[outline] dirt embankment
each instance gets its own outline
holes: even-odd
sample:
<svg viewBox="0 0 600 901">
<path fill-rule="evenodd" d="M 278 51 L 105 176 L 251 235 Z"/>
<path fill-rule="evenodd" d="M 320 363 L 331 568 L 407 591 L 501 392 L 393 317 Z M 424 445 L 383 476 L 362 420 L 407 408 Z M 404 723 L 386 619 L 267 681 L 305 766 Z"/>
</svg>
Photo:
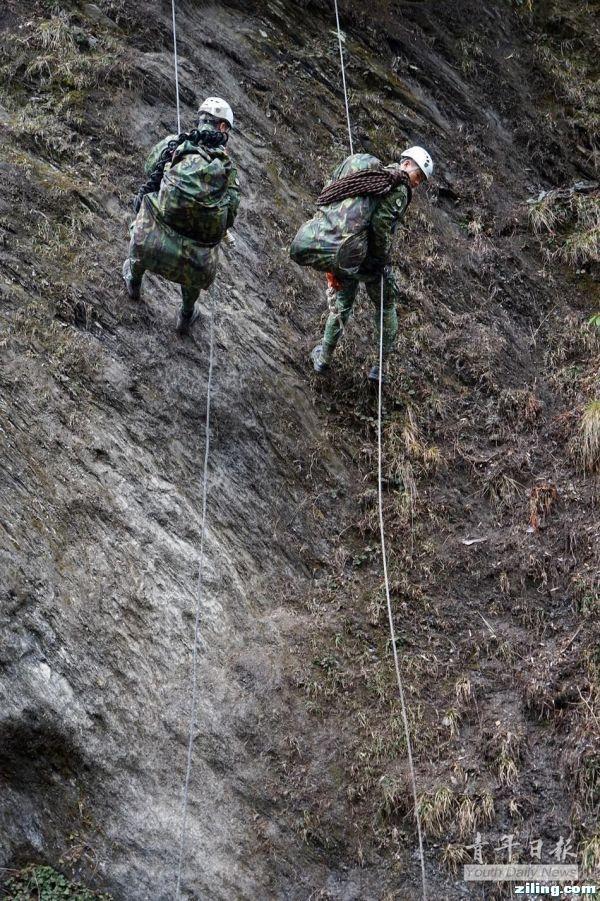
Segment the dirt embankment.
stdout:
<svg viewBox="0 0 600 901">
<path fill-rule="evenodd" d="M 395 608 L 410 709 L 432 898 L 478 897 L 455 874 L 478 830 L 491 849 L 512 832 L 526 861 L 530 839 L 544 840 L 544 861 L 562 834 L 587 864 L 598 863 L 597 549 L 593 483 L 582 471 L 577 451 L 581 407 L 594 396 L 597 338 L 584 322 L 599 306 L 593 263 L 550 261 L 528 226 L 525 201 L 542 190 L 594 178 L 593 108 L 570 94 L 568 59 L 576 60 L 584 93 L 598 28 L 578 7 L 547 4 L 535 14 L 499 3 L 381 3 L 375 11 L 342 4 L 356 147 L 392 159 L 406 143 L 425 143 L 438 163 L 436 184 L 416 197 L 396 253 L 404 290 L 403 323 L 385 425 L 386 511 Z M 201 492 L 207 329 L 185 343 L 174 336 L 175 289 L 150 276 L 139 307 L 125 299 L 118 276 L 144 151 L 175 124 L 169 9 L 114 1 L 21 5 L 10 0 L 0 15 L 3 94 L 0 99 L 1 491 L 0 777 L 0 867 L 47 861 L 127 901 L 172 898 L 184 764 Z M 319 332 L 325 303 L 322 282 L 290 265 L 286 246 L 329 170 L 347 152 L 336 40 L 327 3 L 180 4 L 178 14 L 184 120 L 190 125 L 203 94 L 220 93 L 231 101 L 239 123 L 230 145 L 245 190 L 236 250 L 224 250 L 217 290 L 217 341 L 206 580 L 200 653 L 200 703 L 184 886 L 189 898 L 406 899 L 417 897 L 419 881 L 402 734 L 384 612 L 375 520 L 373 403 L 363 381 L 372 346 L 367 308 L 357 313 L 329 382 L 316 383 L 305 358 Z"/>
</svg>

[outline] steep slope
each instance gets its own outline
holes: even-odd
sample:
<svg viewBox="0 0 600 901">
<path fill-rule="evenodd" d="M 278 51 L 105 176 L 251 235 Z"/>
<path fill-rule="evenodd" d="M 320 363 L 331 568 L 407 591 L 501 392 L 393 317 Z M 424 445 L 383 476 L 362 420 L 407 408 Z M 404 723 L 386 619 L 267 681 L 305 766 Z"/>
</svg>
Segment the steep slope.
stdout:
<svg viewBox="0 0 600 901">
<path fill-rule="evenodd" d="M 595 388 L 582 367 L 598 343 L 583 323 L 599 302 L 592 266 L 575 275 L 546 258 L 527 228 L 524 201 L 543 189 L 594 177 L 594 145 L 571 113 L 539 48 L 575 24 L 548 6 L 537 21 L 500 1 L 490 4 L 413 2 L 342 6 L 356 146 L 391 158 L 407 143 L 424 142 L 438 163 L 437 185 L 415 199 L 397 261 L 405 282 L 405 317 L 386 421 L 386 514 L 404 671 L 407 679 L 433 898 L 479 897 L 453 874 L 477 828 L 497 845 L 502 832 L 553 840 L 572 831 L 593 864 L 597 791 L 592 657 L 597 591 L 592 488 L 568 451 L 582 397 Z M 173 898 L 188 722 L 208 352 L 208 305 L 192 342 L 175 338 L 176 289 L 150 276 L 141 306 L 126 300 L 118 277 L 144 151 L 175 124 L 169 4 L 31 2 L 27 10 L 10 0 L 3 11 L 0 194 L 2 325 L 1 656 L 0 770 L 5 786 L 0 814 L 0 866 L 40 859 L 74 872 L 121 900 Z M 202 604 L 198 717 L 184 886 L 189 898 L 416 898 L 419 880 L 402 735 L 391 669 L 375 526 L 373 401 L 363 383 L 371 338 L 364 310 L 348 332 L 334 376 L 317 384 L 305 363 L 325 311 L 322 282 L 290 264 L 286 247 L 327 173 L 347 150 L 333 13 L 327 3 L 186 3 L 177 5 L 184 121 L 190 125 L 203 94 L 228 97 L 239 123 L 230 145 L 245 190 L 235 250 L 224 250 L 215 294 L 217 339 L 205 590 Z"/>
</svg>

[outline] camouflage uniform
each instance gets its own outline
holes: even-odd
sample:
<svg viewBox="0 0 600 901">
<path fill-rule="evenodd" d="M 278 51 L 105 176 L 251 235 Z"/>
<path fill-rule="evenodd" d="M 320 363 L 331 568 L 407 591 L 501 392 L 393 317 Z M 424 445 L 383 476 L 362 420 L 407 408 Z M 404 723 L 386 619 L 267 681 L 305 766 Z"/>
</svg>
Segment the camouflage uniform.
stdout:
<svg viewBox="0 0 600 901">
<path fill-rule="evenodd" d="M 149 270 L 181 285 L 182 293 L 182 310 L 189 315 L 192 311 L 201 289 L 208 289 L 215 279 L 218 259 L 218 235 L 214 244 L 198 242 L 177 232 L 161 220 L 157 202 L 158 194 L 152 193 L 144 195 L 138 215 L 130 228 L 131 238 L 129 252 L 131 279 L 134 284 L 139 285 L 145 271 Z M 228 198 L 227 229 L 233 225 L 240 202 L 239 182 L 236 168 L 232 165 L 228 183 L 227 194 Z M 177 138 L 172 134 L 154 146 L 146 161 L 144 169 L 147 176 L 152 172 L 169 141 Z M 223 149 L 209 149 L 209 154 L 229 158 Z"/>
<path fill-rule="evenodd" d="M 379 342 L 381 287 L 382 275 L 384 282 L 383 342 L 384 355 L 394 348 L 398 328 L 396 305 L 399 295 L 399 291 L 389 263 L 393 236 L 398 222 L 402 220 L 409 202 L 409 193 L 405 184 L 401 184 L 383 198 L 366 197 L 359 199 L 364 209 L 357 207 L 356 199 L 347 199 L 331 205 L 322 211 L 342 233 L 356 234 L 355 216 L 369 216 L 366 257 L 354 274 L 346 273 L 338 264 L 332 271 L 341 287 L 336 291 L 323 336 L 322 351 L 323 361 L 329 362 L 347 321 L 350 317 L 360 282 L 364 283 L 368 295 L 374 306 L 374 320 L 377 337 Z M 330 183 L 355 170 L 357 154 L 346 159 L 334 172 Z M 349 221 L 349 212 L 353 218 Z"/>
</svg>

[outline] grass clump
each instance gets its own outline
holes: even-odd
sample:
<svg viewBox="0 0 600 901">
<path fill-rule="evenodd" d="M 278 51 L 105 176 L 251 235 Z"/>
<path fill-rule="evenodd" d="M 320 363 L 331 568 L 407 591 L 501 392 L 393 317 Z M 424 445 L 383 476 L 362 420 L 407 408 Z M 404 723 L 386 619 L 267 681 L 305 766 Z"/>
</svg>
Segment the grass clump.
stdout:
<svg viewBox="0 0 600 901">
<path fill-rule="evenodd" d="M 445 846 L 442 855 L 442 859 L 444 864 L 453 874 L 457 875 L 459 866 L 469 861 L 469 856 L 467 851 L 461 844 L 450 843 Z"/>
<path fill-rule="evenodd" d="M 556 189 L 540 196 L 536 201 L 530 202 L 528 214 L 530 227 L 536 235 L 544 235 L 548 238 L 550 254 L 573 266 L 580 266 L 600 262 L 600 192 L 580 193 L 574 190 Z"/>
<path fill-rule="evenodd" d="M 592 400 L 585 408 L 582 417 L 580 427 L 580 455 L 582 464 L 585 471 L 590 472 L 597 471 L 600 461 L 600 400 Z"/>
<path fill-rule="evenodd" d="M 49 866 L 29 865 L 7 880 L 4 887 L 6 901 L 111 901 L 110 896 L 92 891 L 77 883 L 72 883 L 64 876 Z"/>
<path fill-rule="evenodd" d="M 27 23 L 23 36 L 15 39 L 13 52 L 5 46 L 2 53 L 5 63 L 0 70 L 7 82 L 25 83 L 36 87 L 57 89 L 62 92 L 80 92 L 94 88 L 102 81 L 119 81 L 125 70 L 120 47 L 112 36 L 103 34 L 90 35 L 82 28 L 73 23 L 70 16 L 62 9 L 51 13 L 49 17 Z"/>
<path fill-rule="evenodd" d="M 580 856 L 582 868 L 584 873 L 595 873 L 600 865 L 600 833 L 585 839 L 580 846 Z"/>
</svg>

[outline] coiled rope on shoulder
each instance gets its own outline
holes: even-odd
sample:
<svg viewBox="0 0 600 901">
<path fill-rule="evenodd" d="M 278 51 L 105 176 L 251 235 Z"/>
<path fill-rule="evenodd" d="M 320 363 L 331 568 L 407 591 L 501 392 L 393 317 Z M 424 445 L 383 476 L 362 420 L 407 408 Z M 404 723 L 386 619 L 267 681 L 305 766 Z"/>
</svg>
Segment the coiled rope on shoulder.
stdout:
<svg viewBox="0 0 600 901">
<path fill-rule="evenodd" d="M 379 332 L 379 365 L 377 433 L 378 455 L 378 506 L 381 550 L 389 629 L 391 638 L 395 672 L 401 707 L 403 725 L 407 747 L 407 754 L 414 806 L 414 813 L 417 829 L 421 868 L 422 896 L 423 901 L 427 901 L 427 890 L 423 838 L 418 803 L 416 780 L 407 710 L 396 643 L 396 636 L 389 582 L 383 510 L 383 460 L 382 435 L 383 338 L 384 304 L 384 277 L 382 273 L 381 281 Z M 347 91 L 342 46 L 342 41 L 337 0 L 334 1 L 342 70 L 342 78 L 346 109 L 350 149 L 352 155 L 353 150 Z"/>
<path fill-rule="evenodd" d="M 397 167 L 384 167 L 377 169 L 366 169 L 350 173 L 326 186 L 317 199 L 317 206 L 335 203 L 351 197 L 366 196 L 384 197 L 400 184 L 405 184 L 409 195 L 409 202 L 412 193 L 407 173 Z"/>
</svg>

